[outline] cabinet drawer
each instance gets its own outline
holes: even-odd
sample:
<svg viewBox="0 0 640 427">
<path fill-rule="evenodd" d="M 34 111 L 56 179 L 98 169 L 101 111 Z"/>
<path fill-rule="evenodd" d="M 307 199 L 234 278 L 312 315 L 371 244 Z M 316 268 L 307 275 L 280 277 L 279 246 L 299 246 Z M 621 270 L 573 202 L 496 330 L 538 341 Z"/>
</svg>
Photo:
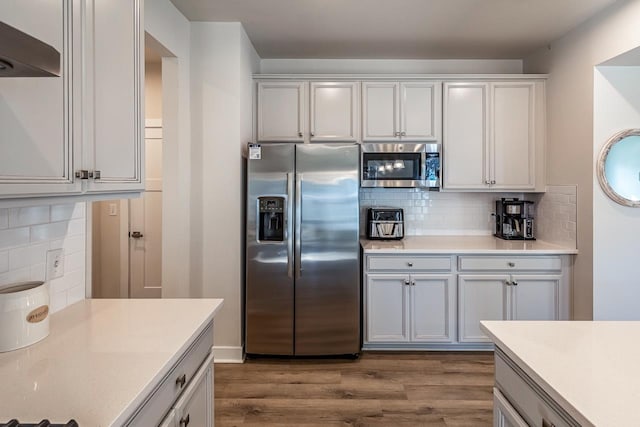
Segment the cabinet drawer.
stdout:
<svg viewBox="0 0 640 427">
<path fill-rule="evenodd" d="M 561 270 L 562 264 L 560 257 L 549 257 L 529 256 L 511 257 L 507 256 L 503 257 L 485 256 L 459 256 L 459 271 L 509 271 L 516 270 L 520 271 L 524 270 L 529 271 L 557 271 Z"/>
<path fill-rule="evenodd" d="M 554 401 L 518 367 L 498 350 L 496 350 L 495 363 L 496 384 L 498 388 L 527 423 L 532 426 L 552 425 L 556 427 L 576 427 L 580 425 Z"/>
<path fill-rule="evenodd" d="M 370 271 L 379 271 L 383 270 L 390 271 L 402 271 L 407 272 L 423 270 L 436 271 L 451 271 L 451 257 L 432 257 L 410 256 L 369 256 L 367 259 L 367 269 Z"/>
<path fill-rule="evenodd" d="M 175 366 L 141 407 L 127 426 L 138 427 L 146 427 L 159 424 L 163 419 L 183 391 L 188 385 L 202 363 L 210 352 L 213 345 L 213 325 L 211 322 L 187 351 L 185 356 L 177 362 Z"/>
</svg>

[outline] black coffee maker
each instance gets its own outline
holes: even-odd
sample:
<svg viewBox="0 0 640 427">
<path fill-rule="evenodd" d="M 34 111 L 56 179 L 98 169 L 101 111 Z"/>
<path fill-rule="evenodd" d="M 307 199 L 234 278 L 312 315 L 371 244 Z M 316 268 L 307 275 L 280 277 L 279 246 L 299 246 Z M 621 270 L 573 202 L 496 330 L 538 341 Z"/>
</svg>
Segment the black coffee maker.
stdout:
<svg viewBox="0 0 640 427">
<path fill-rule="evenodd" d="M 535 240 L 534 233 L 534 221 L 533 217 L 534 207 L 534 202 L 530 201 L 520 200 L 517 198 L 503 198 L 496 201 L 496 210 L 495 215 L 496 221 L 495 236 L 507 240 Z"/>
</svg>

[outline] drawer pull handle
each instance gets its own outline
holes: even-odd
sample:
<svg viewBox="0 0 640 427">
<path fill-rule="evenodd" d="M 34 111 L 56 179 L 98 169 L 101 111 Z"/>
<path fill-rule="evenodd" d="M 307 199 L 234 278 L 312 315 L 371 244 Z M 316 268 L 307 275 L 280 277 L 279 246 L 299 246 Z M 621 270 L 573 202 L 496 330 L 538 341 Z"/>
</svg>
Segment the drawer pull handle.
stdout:
<svg viewBox="0 0 640 427">
<path fill-rule="evenodd" d="M 413 263 L 412 262 L 408 262 L 407 264 L 409 267 L 413 267 Z"/>
<path fill-rule="evenodd" d="M 511 267 L 515 267 L 515 263 L 513 262 L 508 262 L 508 266 Z"/>
<path fill-rule="evenodd" d="M 180 419 L 180 423 L 179 421 L 181 427 L 187 427 L 190 421 L 190 416 L 188 413 L 187 416 L 183 418 Z"/>
<path fill-rule="evenodd" d="M 555 424 L 552 423 L 543 418 L 542 423 L 542 427 L 556 427 Z"/>
<path fill-rule="evenodd" d="M 510 283 L 514 286 L 518 286 L 518 282 L 514 281 Z"/>
<path fill-rule="evenodd" d="M 186 382 L 186 375 L 184 374 L 180 376 L 176 379 L 176 385 L 177 385 L 181 388 L 183 388 Z"/>
</svg>

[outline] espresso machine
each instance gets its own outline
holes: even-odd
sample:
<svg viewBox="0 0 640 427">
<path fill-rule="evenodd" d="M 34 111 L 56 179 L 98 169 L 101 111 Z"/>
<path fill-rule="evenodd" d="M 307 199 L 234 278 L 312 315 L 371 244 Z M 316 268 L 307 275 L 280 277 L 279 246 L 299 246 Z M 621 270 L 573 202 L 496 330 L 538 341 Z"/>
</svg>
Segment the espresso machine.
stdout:
<svg viewBox="0 0 640 427">
<path fill-rule="evenodd" d="M 533 216 L 534 210 L 534 202 L 530 201 L 520 200 L 517 198 L 504 198 L 496 201 L 495 221 L 496 220 L 495 236 L 507 240 L 535 240 L 534 233 L 534 220 Z"/>
</svg>

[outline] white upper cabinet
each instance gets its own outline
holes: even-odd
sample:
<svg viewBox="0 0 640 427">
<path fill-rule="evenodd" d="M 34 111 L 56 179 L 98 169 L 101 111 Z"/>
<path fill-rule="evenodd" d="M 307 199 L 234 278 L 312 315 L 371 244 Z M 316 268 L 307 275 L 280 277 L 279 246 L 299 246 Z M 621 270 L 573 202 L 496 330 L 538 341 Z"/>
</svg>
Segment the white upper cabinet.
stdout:
<svg viewBox="0 0 640 427">
<path fill-rule="evenodd" d="M 0 140 L 0 198 L 83 195 L 96 192 L 107 193 L 128 193 L 144 191 L 142 134 L 143 130 L 143 43 L 142 0 L 66 0 L 50 2 L 29 2 L 11 0 L 0 3 L 0 15 L 3 21 L 51 45 L 61 53 L 61 77 L 0 78 L 0 126 L 3 130 Z"/>
<path fill-rule="evenodd" d="M 257 127 L 258 141 L 280 141 L 303 142 L 307 133 L 306 120 L 306 94 L 307 82 L 259 82 L 257 97 Z"/>
<path fill-rule="evenodd" d="M 444 163 L 443 167 L 444 179 L 443 187 L 447 189 L 486 189 L 488 185 L 488 134 L 487 123 L 488 101 L 488 83 L 444 83 L 444 102 L 443 151 Z"/>
<path fill-rule="evenodd" d="M 436 142 L 440 140 L 441 106 L 441 82 L 423 82 L 417 81 L 415 82 L 363 82 L 362 86 L 363 94 L 362 98 L 363 112 L 363 131 L 362 140 L 367 141 L 391 141 L 395 140 L 416 141 L 431 141 Z"/>
<path fill-rule="evenodd" d="M 540 81 L 503 81 L 499 82 L 453 82 L 444 84 L 443 132 L 444 182 L 442 187 L 446 190 L 501 190 L 544 191 L 544 146 L 545 138 L 544 107 L 544 84 Z"/>
<path fill-rule="evenodd" d="M 324 142 L 333 141 L 354 142 L 359 139 L 359 84 L 355 82 L 315 82 L 288 81 L 284 82 L 257 82 L 257 131 L 258 141 L 269 142 Z"/>
<path fill-rule="evenodd" d="M 74 50 L 74 36 L 78 34 L 74 21 L 77 17 L 72 15 L 77 9 L 72 1 L 38 1 L 7 0 L 0 2 L 0 14 L 2 21 L 54 47 L 60 54 L 60 77 L 9 77 L 0 79 L 0 198 L 62 193 L 71 194 L 81 192 L 81 186 L 74 178 L 74 147 L 79 142 L 78 125 L 73 114 L 72 86 L 76 83 L 75 93 L 79 93 L 80 84 L 71 78 L 80 68 L 74 69 L 80 56 Z"/>
<path fill-rule="evenodd" d="M 86 125 L 84 137 L 83 168 L 93 173 L 93 177 L 88 180 L 87 190 L 93 192 L 144 191 L 143 166 L 143 99 L 144 65 L 143 60 L 144 44 L 141 0 L 86 0 L 85 62 L 87 89 L 83 111 Z"/>
<path fill-rule="evenodd" d="M 359 85 L 355 82 L 310 82 L 310 141 L 337 141 L 354 142 L 358 140 L 358 117 Z"/>
</svg>

